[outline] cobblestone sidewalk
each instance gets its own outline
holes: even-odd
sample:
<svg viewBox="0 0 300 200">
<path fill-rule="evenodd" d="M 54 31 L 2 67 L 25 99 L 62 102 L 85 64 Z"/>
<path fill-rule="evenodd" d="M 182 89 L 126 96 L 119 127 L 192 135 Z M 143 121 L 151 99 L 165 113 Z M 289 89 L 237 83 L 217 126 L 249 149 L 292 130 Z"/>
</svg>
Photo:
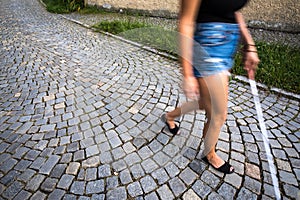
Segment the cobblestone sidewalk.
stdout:
<svg viewBox="0 0 300 200">
<path fill-rule="evenodd" d="M 128 199 L 183 199 L 187 200 L 204 199 L 275 199 L 272 182 L 249 85 L 234 81 L 230 82 L 229 112 L 228 119 L 222 130 L 217 148 L 219 155 L 235 166 L 236 173 L 224 176 L 200 161 L 199 149 L 202 147 L 201 130 L 205 121 L 203 112 L 185 115 L 180 121 L 181 134 L 174 136 L 167 131 L 159 118 L 163 113 L 186 100 L 180 88 L 180 71 L 176 62 L 107 36 L 92 31 L 77 25 L 58 15 L 48 13 L 37 0 L 11 1 L 1 1 L 0 8 L 0 28 L 1 32 L 0 53 L 0 199 L 111 199 L 115 200 Z M 282 199 L 296 199 L 299 194 L 300 172 L 300 132 L 299 101 L 260 90 L 263 109 L 275 162 Z"/>
</svg>

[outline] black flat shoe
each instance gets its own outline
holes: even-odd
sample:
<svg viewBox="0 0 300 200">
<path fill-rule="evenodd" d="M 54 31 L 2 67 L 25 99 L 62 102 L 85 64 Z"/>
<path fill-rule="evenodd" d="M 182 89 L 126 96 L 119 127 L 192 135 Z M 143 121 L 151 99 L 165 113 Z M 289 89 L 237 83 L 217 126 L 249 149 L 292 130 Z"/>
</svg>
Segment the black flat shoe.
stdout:
<svg viewBox="0 0 300 200">
<path fill-rule="evenodd" d="M 161 118 L 164 123 L 165 123 L 168 128 L 168 129 L 170 132 L 170 133 L 174 134 L 174 135 L 179 133 L 179 128 L 175 123 L 175 127 L 173 128 L 171 128 L 167 121 L 166 116 L 166 114 L 163 114 Z"/>
<path fill-rule="evenodd" d="M 227 174 L 230 174 L 234 172 L 234 169 L 230 170 L 230 169 L 232 166 L 227 162 L 226 162 L 221 166 L 218 168 L 214 167 L 208 160 L 206 156 L 202 158 L 203 161 L 210 165 L 215 169 L 220 172 Z"/>
</svg>

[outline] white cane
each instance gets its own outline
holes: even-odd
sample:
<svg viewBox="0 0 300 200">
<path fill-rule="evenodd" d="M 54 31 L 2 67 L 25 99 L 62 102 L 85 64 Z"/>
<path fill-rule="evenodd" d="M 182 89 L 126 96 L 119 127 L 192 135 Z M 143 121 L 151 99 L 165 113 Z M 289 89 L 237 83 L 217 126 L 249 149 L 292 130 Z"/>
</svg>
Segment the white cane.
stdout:
<svg viewBox="0 0 300 200">
<path fill-rule="evenodd" d="M 276 174 L 276 170 L 275 168 L 273 155 L 271 153 L 270 144 L 264 120 L 261 106 L 260 102 L 257 88 L 256 83 L 254 80 L 249 79 L 251 90 L 253 96 L 257 114 L 260 127 L 262 134 L 264 145 L 266 152 L 268 162 L 271 175 L 274 189 L 275 195 L 277 200 L 281 200 L 281 196 L 279 188 L 279 183 Z"/>
</svg>

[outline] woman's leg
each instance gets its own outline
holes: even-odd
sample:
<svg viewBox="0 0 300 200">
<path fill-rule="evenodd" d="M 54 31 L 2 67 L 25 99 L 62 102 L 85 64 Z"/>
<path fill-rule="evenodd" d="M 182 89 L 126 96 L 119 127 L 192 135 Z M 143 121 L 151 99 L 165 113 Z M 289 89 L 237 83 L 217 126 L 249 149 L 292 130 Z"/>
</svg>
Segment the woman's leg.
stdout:
<svg viewBox="0 0 300 200">
<path fill-rule="evenodd" d="M 199 110 L 200 108 L 200 110 L 204 108 L 203 105 L 201 98 L 200 100 L 197 100 L 186 102 L 179 107 L 176 108 L 172 111 L 167 113 L 166 116 L 167 123 L 169 124 L 170 128 L 174 128 L 175 126 L 175 121 L 174 123 L 175 118 L 180 117 L 180 116 L 188 113 L 192 111 Z"/>
<path fill-rule="evenodd" d="M 213 166 L 217 168 L 223 165 L 224 161 L 216 154 L 215 149 L 219 136 L 221 128 L 226 120 L 227 115 L 228 93 L 228 72 L 222 72 L 212 76 L 201 78 L 199 80 L 200 93 L 202 100 L 203 106 L 206 112 L 207 121 L 204 127 L 203 133 L 204 141 L 204 147 L 203 156 L 206 156 L 209 161 Z"/>
</svg>

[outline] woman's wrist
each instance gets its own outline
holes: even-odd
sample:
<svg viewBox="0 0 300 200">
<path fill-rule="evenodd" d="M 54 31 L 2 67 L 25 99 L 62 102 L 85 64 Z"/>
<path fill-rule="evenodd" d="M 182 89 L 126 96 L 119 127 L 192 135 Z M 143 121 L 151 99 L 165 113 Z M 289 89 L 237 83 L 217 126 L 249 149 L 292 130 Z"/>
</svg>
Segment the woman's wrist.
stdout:
<svg viewBox="0 0 300 200">
<path fill-rule="evenodd" d="M 256 45 L 252 43 L 247 43 L 245 44 L 244 45 L 244 49 L 243 47 L 244 52 L 253 52 L 257 53 Z"/>
</svg>

